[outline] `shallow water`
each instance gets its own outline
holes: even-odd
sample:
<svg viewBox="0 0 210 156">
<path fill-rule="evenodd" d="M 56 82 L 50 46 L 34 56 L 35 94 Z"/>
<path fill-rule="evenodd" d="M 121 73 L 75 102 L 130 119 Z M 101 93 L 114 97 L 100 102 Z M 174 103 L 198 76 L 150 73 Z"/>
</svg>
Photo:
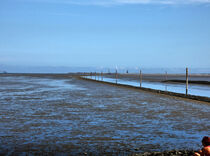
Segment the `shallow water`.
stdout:
<svg viewBox="0 0 210 156">
<path fill-rule="evenodd" d="M 200 147 L 200 141 L 204 135 L 210 135 L 210 125 L 209 120 L 210 104 L 166 96 L 105 85 L 72 78 L 65 78 L 61 79 L 51 78 L 51 79 L 31 77 L 0 77 L 0 146 L 1 152 L 19 152 L 24 156 L 24 152 L 51 151 L 55 150 L 58 154 L 80 154 L 84 152 L 97 154 L 105 152 L 122 153 L 128 154 L 133 152 L 160 151 L 174 149 L 196 149 Z"/>
<path fill-rule="evenodd" d="M 186 92 L 186 85 L 184 84 L 177 84 L 179 83 L 174 84 L 155 82 L 143 81 L 142 83 L 142 87 L 147 88 L 155 89 L 157 90 L 168 91 L 172 92 L 185 94 Z M 208 97 L 210 97 L 210 86 L 206 85 L 202 85 L 190 84 L 188 86 L 188 94 L 193 95 Z M 134 80 L 130 80 L 117 79 L 117 83 L 120 84 L 124 84 L 139 87 L 141 83 Z M 112 78 L 103 77 L 103 82 L 104 81 L 114 83 L 116 83 L 116 79 Z M 84 77 L 91 79 L 95 79 L 95 77 L 87 76 Z M 102 79 L 101 77 L 96 77 L 98 78 L 96 79 L 101 81 Z"/>
</svg>

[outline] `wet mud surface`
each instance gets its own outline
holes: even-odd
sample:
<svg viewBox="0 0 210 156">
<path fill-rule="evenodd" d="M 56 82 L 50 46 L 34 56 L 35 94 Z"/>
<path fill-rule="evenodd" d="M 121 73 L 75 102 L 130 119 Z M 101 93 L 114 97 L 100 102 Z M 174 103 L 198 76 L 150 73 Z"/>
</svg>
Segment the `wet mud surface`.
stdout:
<svg viewBox="0 0 210 156">
<path fill-rule="evenodd" d="M 200 141 L 204 135 L 210 135 L 209 131 L 210 127 L 209 117 L 210 107 L 209 103 L 204 103 L 161 95 L 140 91 L 84 81 L 70 76 L 42 76 L 38 77 L 32 76 L 0 76 L 0 153 L 24 155 L 26 153 L 53 152 L 59 155 L 74 155 L 91 153 L 97 155 L 102 153 L 121 154 L 127 154 L 178 149 L 189 149 L 196 150 L 201 147 Z"/>
</svg>

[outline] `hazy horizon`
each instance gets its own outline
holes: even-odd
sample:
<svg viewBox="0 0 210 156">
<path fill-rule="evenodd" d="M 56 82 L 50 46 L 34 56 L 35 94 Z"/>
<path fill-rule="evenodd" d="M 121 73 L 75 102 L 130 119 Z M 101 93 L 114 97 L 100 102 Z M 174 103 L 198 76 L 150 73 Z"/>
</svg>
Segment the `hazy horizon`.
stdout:
<svg viewBox="0 0 210 156">
<path fill-rule="evenodd" d="M 166 72 L 169 74 L 177 74 L 181 73 L 181 74 L 185 73 L 186 69 L 185 71 L 186 68 L 171 68 L 145 67 L 139 68 L 141 67 L 123 67 L 119 66 L 115 67 L 103 67 L 85 66 L 87 67 L 81 66 L 16 66 L 0 65 L 0 73 L 6 72 L 9 73 L 66 73 L 89 72 L 115 72 L 116 70 L 116 68 L 119 73 L 126 73 L 127 71 L 130 73 L 138 73 L 140 69 L 144 73 L 156 73 L 163 74 Z M 210 68 L 193 68 L 189 67 L 189 73 L 200 74 L 210 74 Z"/>
</svg>

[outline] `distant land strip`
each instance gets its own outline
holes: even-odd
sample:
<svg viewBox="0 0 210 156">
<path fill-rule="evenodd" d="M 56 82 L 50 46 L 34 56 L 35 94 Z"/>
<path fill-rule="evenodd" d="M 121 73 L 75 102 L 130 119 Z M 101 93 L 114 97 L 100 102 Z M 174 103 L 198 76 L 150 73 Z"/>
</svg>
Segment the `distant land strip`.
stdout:
<svg viewBox="0 0 210 156">
<path fill-rule="evenodd" d="M 121 84 L 114 83 L 110 82 L 108 82 L 97 80 L 90 79 L 82 77 L 77 77 L 84 80 L 85 80 L 99 83 L 112 85 L 113 86 L 117 86 L 129 88 L 141 90 L 155 93 L 167 95 L 178 97 L 194 100 L 206 102 L 210 103 L 210 98 L 208 97 L 201 96 L 191 95 L 188 94 L 188 95 L 185 94 L 172 92 L 159 90 L 149 88 L 139 87 L 129 85 Z"/>
<path fill-rule="evenodd" d="M 188 83 L 193 84 L 197 84 L 210 85 L 210 81 L 195 81 L 189 80 Z M 186 80 L 166 80 L 161 82 L 168 83 L 168 82 L 171 83 L 169 82 L 180 83 L 186 83 Z"/>
</svg>

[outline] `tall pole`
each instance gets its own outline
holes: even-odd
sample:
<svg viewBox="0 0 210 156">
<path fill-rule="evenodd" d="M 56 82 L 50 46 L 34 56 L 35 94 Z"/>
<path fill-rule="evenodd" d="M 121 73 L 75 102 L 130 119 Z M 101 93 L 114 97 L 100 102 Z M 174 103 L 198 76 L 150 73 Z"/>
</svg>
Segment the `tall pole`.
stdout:
<svg viewBox="0 0 210 156">
<path fill-rule="evenodd" d="M 98 81 L 99 79 L 100 73 L 101 72 L 97 73 L 98 77 Z"/>
<path fill-rule="evenodd" d="M 118 79 L 117 72 L 117 68 L 116 70 L 116 75 L 115 73 L 116 81 L 116 85 L 117 83 L 117 77 Z"/>
<path fill-rule="evenodd" d="M 103 82 L 103 72 L 101 72 L 101 79 Z"/>
<path fill-rule="evenodd" d="M 168 78 L 167 71 L 165 73 L 165 80 L 166 82 Z M 167 82 L 165 85 L 165 91 L 167 91 Z"/>
<path fill-rule="evenodd" d="M 186 96 L 188 93 L 188 68 L 186 68 Z"/>
<path fill-rule="evenodd" d="M 140 69 L 140 87 L 142 87 L 142 71 Z"/>
<path fill-rule="evenodd" d="M 97 76 L 96 72 L 95 71 L 95 81 Z"/>
</svg>

